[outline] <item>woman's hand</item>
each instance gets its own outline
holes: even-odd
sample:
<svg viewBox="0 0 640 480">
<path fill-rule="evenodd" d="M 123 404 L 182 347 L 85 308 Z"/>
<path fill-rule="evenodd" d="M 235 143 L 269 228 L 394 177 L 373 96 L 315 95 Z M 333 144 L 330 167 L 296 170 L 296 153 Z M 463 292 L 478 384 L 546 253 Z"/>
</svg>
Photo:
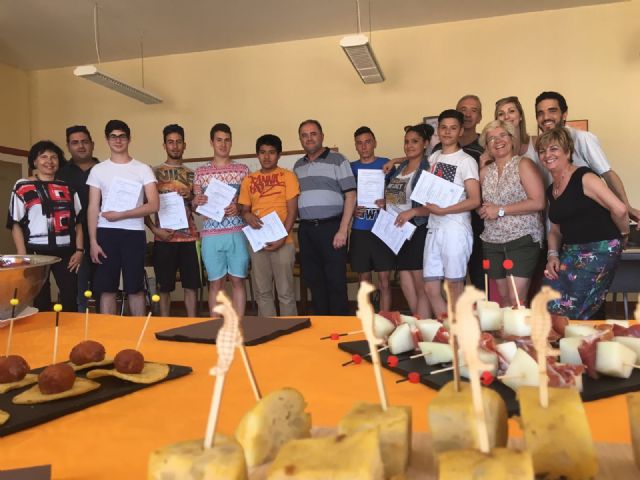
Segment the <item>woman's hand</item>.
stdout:
<svg viewBox="0 0 640 480">
<path fill-rule="evenodd" d="M 500 207 L 494 204 L 486 203 L 481 206 L 478 210 L 479 216 L 483 219 L 487 219 L 494 220 L 498 218 L 498 212 Z"/>
<path fill-rule="evenodd" d="M 70 258 L 69 262 L 67 267 L 69 271 L 76 273 L 77 273 L 79 269 L 83 259 L 84 253 L 80 251 L 76 251 Z"/>
<path fill-rule="evenodd" d="M 404 224 L 408 222 L 416 216 L 415 210 L 414 209 L 410 209 L 397 215 L 397 216 L 395 220 L 395 225 L 399 227 L 403 226 Z"/>
<path fill-rule="evenodd" d="M 232 202 L 224 209 L 224 212 L 226 216 L 236 216 L 239 212 L 237 204 L 238 203 Z"/>
<path fill-rule="evenodd" d="M 558 256 L 553 255 L 548 257 L 547 263 L 545 269 L 544 274 L 547 279 L 554 280 L 558 280 L 558 273 L 560 269 L 560 261 Z"/>
<path fill-rule="evenodd" d="M 207 203 L 208 199 L 207 195 L 202 194 L 198 194 L 196 195 L 195 195 L 191 202 L 192 206 L 196 207 L 199 206 L 203 205 Z"/>
</svg>

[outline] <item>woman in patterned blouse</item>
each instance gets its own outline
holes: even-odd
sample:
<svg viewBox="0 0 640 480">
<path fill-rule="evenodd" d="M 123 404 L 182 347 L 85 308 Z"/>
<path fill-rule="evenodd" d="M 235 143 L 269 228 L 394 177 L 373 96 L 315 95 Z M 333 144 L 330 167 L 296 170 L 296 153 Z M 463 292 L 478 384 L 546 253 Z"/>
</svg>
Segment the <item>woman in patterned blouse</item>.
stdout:
<svg viewBox="0 0 640 480">
<path fill-rule="evenodd" d="M 12 191 L 9 206 L 7 228 L 11 229 L 17 253 L 21 255 L 34 254 L 51 255 L 60 257 L 62 261 L 50 267 L 59 290 L 61 302 L 65 311 L 76 311 L 77 272 L 83 257 L 84 247 L 82 230 L 78 217 L 81 211 L 81 207 L 78 195 L 65 182 L 55 179 L 56 171 L 65 160 L 62 150 L 51 141 L 39 141 L 31 147 L 28 156 L 28 164 L 33 173 L 32 177 L 18 180 Z M 51 310 L 50 284 L 48 279 L 34 301 L 34 306 L 40 310 Z"/>
</svg>

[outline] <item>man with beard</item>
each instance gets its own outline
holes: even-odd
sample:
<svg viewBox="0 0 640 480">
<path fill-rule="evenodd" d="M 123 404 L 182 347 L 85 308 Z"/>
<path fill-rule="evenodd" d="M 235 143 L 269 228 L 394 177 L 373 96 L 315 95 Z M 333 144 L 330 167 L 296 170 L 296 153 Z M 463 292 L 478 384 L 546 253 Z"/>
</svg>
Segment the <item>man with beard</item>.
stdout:
<svg viewBox="0 0 640 480">
<path fill-rule="evenodd" d="M 196 304 L 196 291 L 201 286 L 200 267 L 196 245 L 198 235 L 190 205 L 193 195 L 194 172 L 182 164 L 182 157 L 186 147 L 183 128 L 175 123 L 163 128 L 163 146 L 167 155 L 165 162 L 153 168 L 158 184 L 159 195 L 176 192 L 184 198 L 188 227 L 178 230 L 162 228 L 156 215 L 155 222 L 148 216 L 145 222 L 154 235 L 153 262 L 160 299 L 160 315 L 170 316 L 170 293 L 175 290 L 176 274 L 180 270 L 180 279 L 184 292 L 184 301 L 188 317 L 197 317 Z"/>
<path fill-rule="evenodd" d="M 565 125 L 568 111 L 568 106 L 564 97 L 559 93 L 552 91 L 541 92 L 536 99 L 535 104 L 536 118 L 540 132 L 546 132 L 557 126 L 565 127 L 569 132 L 574 143 L 573 164 L 577 166 L 586 166 L 602 177 L 613 192 L 626 206 L 630 217 L 637 221 L 640 217 L 640 210 L 632 207 L 627 197 L 623 183 L 618 175 L 611 167 L 608 160 L 601 147 L 598 139 L 593 133 L 575 129 Z"/>
</svg>

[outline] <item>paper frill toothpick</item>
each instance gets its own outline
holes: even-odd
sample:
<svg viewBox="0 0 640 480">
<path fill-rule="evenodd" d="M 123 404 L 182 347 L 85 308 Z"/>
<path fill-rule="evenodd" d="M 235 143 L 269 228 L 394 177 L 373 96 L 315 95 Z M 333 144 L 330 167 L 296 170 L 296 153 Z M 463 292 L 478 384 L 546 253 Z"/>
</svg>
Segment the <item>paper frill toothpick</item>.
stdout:
<svg viewBox="0 0 640 480">
<path fill-rule="evenodd" d="M 547 408 L 549 404 L 548 391 L 547 356 L 559 355 L 559 351 L 551 348 L 548 341 L 548 335 L 552 325 L 551 317 L 547 307 L 549 301 L 555 300 L 561 297 L 560 293 L 548 286 L 543 286 L 540 291 L 533 299 L 531 305 L 533 313 L 524 320 L 531 326 L 531 337 L 533 345 L 536 349 L 539 378 L 539 396 L 540 404 L 543 408 Z"/>
<path fill-rule="evenodd" d="M 482 393 L 480 378 L 481 372 L 491 368 L 491 365 L 484 364 L 478 354 L 480 336 L 481 334 L 478 320 L 474 314 L 473 306 L 479 300 L 484 299 L 484 293 L 471 286 L 467 286 L 456 304 L 456 323 L 451 327 L 458 339 L 460 350 L 465 360 L 469 373 L 474 411 L 478 433 L 480 451 L 485 454 L 490 453 L 490 444 Z"/>
<path fill-rule="evenodd" d="M 233 361 L 236 348 L 240 348 L 241 353 L 244 349 L 243 338 L 240 326 L 240 320 L 229 299 L 224 292 L 218 292 L 216 299 L 218 303 L 212 310 L 223 317 L 223 325 L 218 331 L 216 339 L 217 361 L 216 365 L 210 369 L 209 374 L 216 377 L 206 429 L 204 443 L 204 449 L 211 448 L 214 444 L 217 421 L 226 375 Z M 247 357 L 245 365 L 254 389 L 254 393 L 259 397 L 259 391 Z"/>
<path fill-rule="evenodd" d="M 87 306 L 85 311 L 84 340 L 88 340 L 89 322 L 89 309 L 88 302 L 87 302 Z M 87 301 L 92 297 L 92 291 L 90 290 L 85 290 L 83 294 Z"/>
<path fill-rule="evenodd" d="M 445 279 L 444 285 L 444 289 L 447 299 L 447 314 L 449 321 L 450 328 L 449 343 L 453 356 L 452 360 L 453 366 L 454 387 L 456 392 L 460 392 L 460 378 L 459 359 L 457 354 L 458 350 L 458 341 L 454 326 L 457 320 L 456 319 L 452 299 L 448 282 Z"/>
<path fill-rule="evenodd" d="M 56 313 L 55 320 L 54 340 L 52 365 L 56 363 L 58 344 L 58 335 L 59 315 L 63 308 L 61 304 L 57 303 L 53 306 L 54 313 Z"/>
<path fill-rule="evenodd" d="M 511 273 L 509 273 L 509 276 L 514 293 L 516 298 L 517 308 L 520 309 L 524 307 L 521 304 L 516 285 L 514 275 Z M 505 259 L 503 262 L 503 268 L 508 271 L 512 269 L 514 265 L 513 261 L 509 259 Z"/>
<path fill-rule="evenodd" d="M 483 259 L 482 262 L 482 267 L 484 271 L 484 280 L 485 296 L 485 300 L 488 301 L 490 300 L 489 295 L 489 287 L 488 272 L 490 268 L 490 260 L 488 259 Z"/>
<path fill-rule="evenodd" d="M 143 325 L 143 327 L 139 335 L 135 348 L 135 350 L 139 350 L 142 341 L 149 322 L 150 318 L 152 314 L 152 309 L 150 309 L 150 310 Z M 160 296 L 156 294 L 154 294 L 151 298 L 152 302 L 156 303 L 160 301 Z"/>
<path fill-rule="evenodd" d="M 19 300 L 17 297 L 17 288 L 15 288 L 13 297 L 10 300 L 10 304 L 12 307 L 12 311 L 10 320 L 9 325 L 9 329 L 7 341 L 6 352 L 6 357 L 10 356 L 12 337 L 13 328 L 13 324 L 15 317 L 15 312 L 16 308 L 19 304 Z"/>
<path fill-rule="evenodd" d="M 367 340 L 377 387 L 381 405 L 383 411 L 387 411 L 388 407 L 388 403 L 381 372 L 380 358 L 378 348 L 384 341 L 376 337 L 374 329 L 374 322 L 375 312 L 370 300 L 370 294 L 376 289 L 368 282 L 362 281 L 357 295 L 358 303 L 358 309 L 356 315 L 361 321 L 364 333 Z"/>
</svg>

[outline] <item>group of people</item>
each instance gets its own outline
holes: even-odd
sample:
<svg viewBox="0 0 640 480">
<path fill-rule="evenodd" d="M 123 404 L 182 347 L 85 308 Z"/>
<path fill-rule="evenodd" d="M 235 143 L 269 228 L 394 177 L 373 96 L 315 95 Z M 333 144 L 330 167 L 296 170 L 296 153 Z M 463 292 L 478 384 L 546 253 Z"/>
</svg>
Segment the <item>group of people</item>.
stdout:
<svg viewBox="0 0 640 480">
<path fill-rule="evenodd" d="M 381 310 L 391 310 L 391 276 L 397 270 L 403 294 L 412 313 L 421 318 L 442 315 L 461 293 L 466 278 L 482 289 L 485 271 L 495 281 L 504 306 L 526 301 L 532 279 L 544 268 L 544 281 L 560 291 L 562 298 L 549 304 L 550 311 L 576 319 L 591 318 L 602 304 L 629 231 L 629 216 L 637 219 L 640 213 L 630 205 L 622 182 L 610 166 L 595 135 L 565 126 L 568 108 L 564 97 L 556 92 L 542 92 L 534 102 L 540 136 L 528 136 L 523 109 L 517 97 L 507 97 L 496 102 L 495 117 L 478 135 L 477 126 L 483 118 L 479 97 L 468 94 L 438 116 L 437 132 L 440 142 L 432 148 L 433 127 L 424 123 L 405 127 L 403 157 L 391 160 L 375 156 L 376 138 L 370 127 L 358 127 L 353 136 L 359 159 L 350 163 L 344 156 L 324 146 L 323 126 L 316 120 L 304 120 L 297 131 L 304 152 L 291 171 L 278 166 L 283 142 L 272 133 L 258 137 L 255 148 L 261 169 L 251 173 L 245 164 L 231 160 L 232 132 L 228 125 L 218 122 L 209 133 L 214 158 L 194 171 L 181 163 L 186 146 L 184 128 L 174 124 L 163 128 L 164 163 L 152 168 L 129 155 L 130 128 L 121 120 L 109 120 L 104 131 L 111 157 L 99 163 L 93 156 L 94 143 L 86 126 L 68 127 L 66 134 L 70 162 L 52 141 L 34 143 L 27 160 L 34 176 L 17 181 L 11 195 L 8 221 L 18 254 L 50 254 L 63 259 L 52 267 L 64 310 L 86 309 L 85 289 L 91 284 L 103 313 L 114 313 L 121 275 L 132 315 L 145 314 L 143 283 L 146 243 L 145 223 L 154 236 L 153 259 L 162 316 L 170 315 L 170 299 L 178 271 L 188 316 L 196 316 L 196 291 L 201 285 L 201 259 L 209 282 L 209 303 L 211 308 L 226 279 L 231 283 L 233 305 L 241 316 L 246 304 L 245 282 L 250 267 L 260 316 L 297 315 L 293 273 L 296 253 L 293 230 L 297 220 L 301 273 L 310 291 L 315 315 L 348 315 L 347 262 L 360 279 L 370 281 L 376 271 Z M 461 196 L 453 205 L 420 204 L 410 199 L 421 175 L 433 175 L 459 186 Z M 410 222 L 417 228 L 396 254 L 371 231 L 381 208 L 394 215 L 397 226 Z M 198 207 L 208 203 L 207 187 L 216 180 L 232 187 L 238 192 L 220 221 L 203 216 L 199 232 L 194 219 Z M 288 234 L 254 253 L 241 230 L 246 226 L 261 229 L 263 217 L 275 211 Z M 183 199 L 189 227 L 179 230 L 164 229 L 159 220 L 160 195 L 176 191 Z M 374 207 L 357 205 L 358 172 L 372 169 L 386 172 L 384 193 Z M 121 212 L 108 208 L 122 184 L 139 185 L 139 198 L 135 207 Z M 36 308 L 49 310 L 51 302 L 48 282 L 35 300 Z M 546 249 L 547 263 L 539 262 Z M 443 279 L 449 296 L 443 296 Z"/>
</svg>

